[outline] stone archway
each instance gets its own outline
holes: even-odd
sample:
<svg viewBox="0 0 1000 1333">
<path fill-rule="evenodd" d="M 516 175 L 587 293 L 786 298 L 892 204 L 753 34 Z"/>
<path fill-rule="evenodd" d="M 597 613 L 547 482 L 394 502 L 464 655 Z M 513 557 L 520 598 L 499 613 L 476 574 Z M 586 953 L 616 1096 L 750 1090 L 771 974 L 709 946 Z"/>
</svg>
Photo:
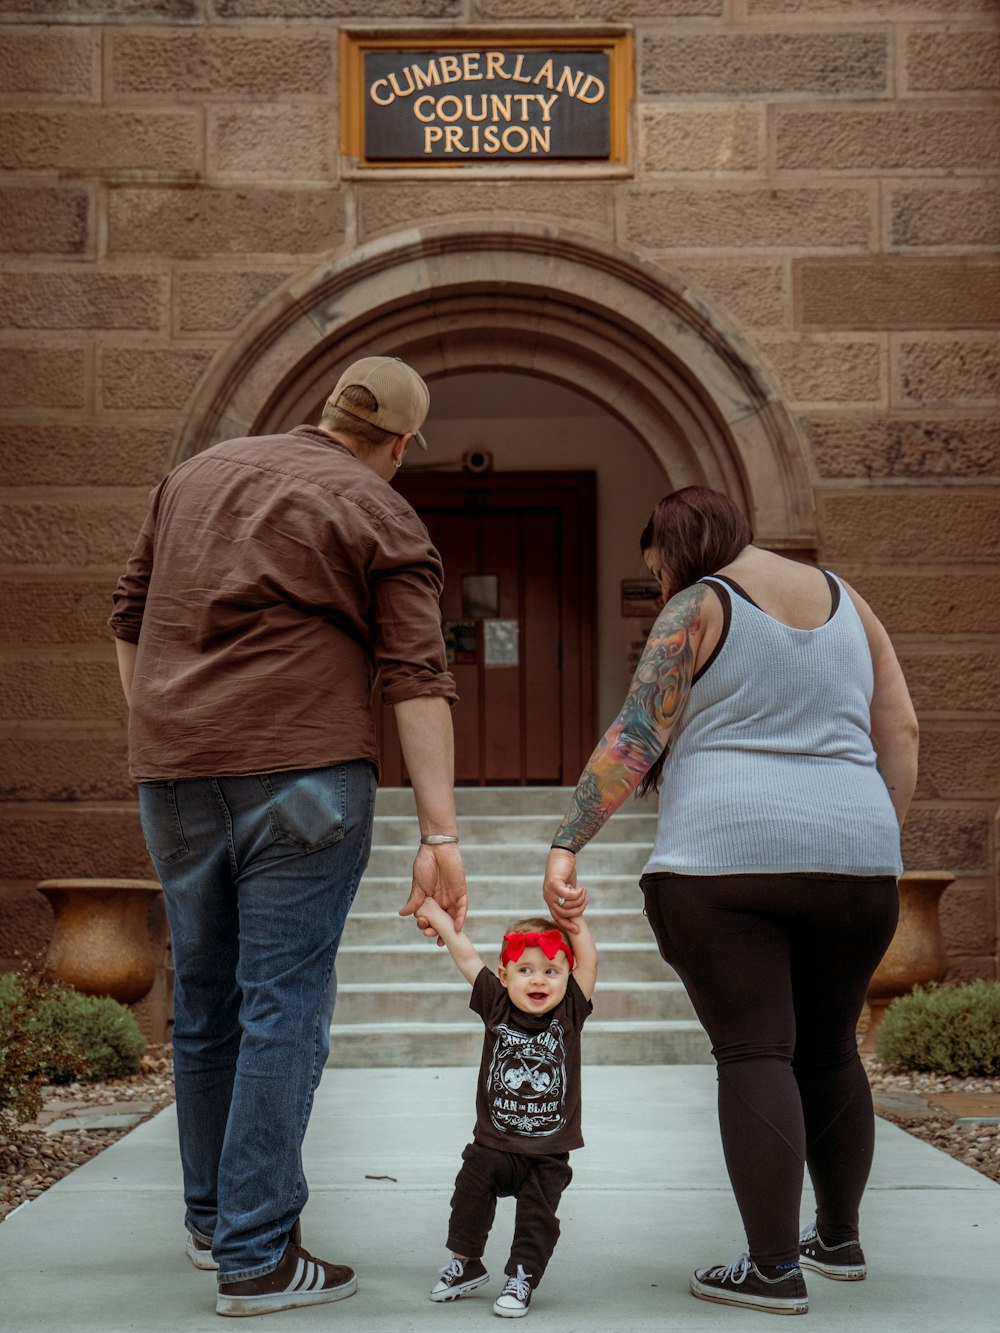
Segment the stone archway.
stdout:
<svg viewBox="0 0 1000 1333">
<path fill-rule="evenodd" d="M 542 376 L 587 394 L 627 425 L 658 458 L 674 486 L 701 483 L 726 492 L 746 507 L 759 542 L 775 549 L 807 553 L 816 549 L 813 499 L 804 447 L 793 422 L 741 337 L 666 271 L 606 243 L 559 228 L 522 224 L 469 225 L 452 222 L 399 233 L 366 245 L 289 283 L 258 309 L 230 350 L 215 362 L 193 399 L 174 463 L 226 437 L 277 430 L 309 417 L 343 367 L 367 352 L 401 355 L 430 380 L 455 371 L 506 369 Z"/>
</svg>

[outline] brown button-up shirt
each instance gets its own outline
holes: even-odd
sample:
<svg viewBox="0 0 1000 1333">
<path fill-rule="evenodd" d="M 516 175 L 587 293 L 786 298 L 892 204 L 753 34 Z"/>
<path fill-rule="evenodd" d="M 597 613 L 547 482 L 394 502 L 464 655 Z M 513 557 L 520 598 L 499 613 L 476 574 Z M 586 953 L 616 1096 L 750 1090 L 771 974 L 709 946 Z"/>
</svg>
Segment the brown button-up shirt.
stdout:
<svg viewBox="0 0 1000 1333">
<path fill-rule="evenodd" d="M 440 559 L 412 506 L 350 452 L 319 429 L 302 425 L 288 434 L 226 441 L 178 466 L 152 493 L 149 513 L 116 591 L 109 625 L 117 637 L 138 644 L 128 731 L 130 767 L 133 780 L 174 779 L 318 767 L 360 758 L 378 761 L 371 699 L 375 675 L 381 669 L 382 697 L 387 705 L 418 696 L 458 697 L 445 658 L 439 607 L 443 579 Z"/>
</svg>

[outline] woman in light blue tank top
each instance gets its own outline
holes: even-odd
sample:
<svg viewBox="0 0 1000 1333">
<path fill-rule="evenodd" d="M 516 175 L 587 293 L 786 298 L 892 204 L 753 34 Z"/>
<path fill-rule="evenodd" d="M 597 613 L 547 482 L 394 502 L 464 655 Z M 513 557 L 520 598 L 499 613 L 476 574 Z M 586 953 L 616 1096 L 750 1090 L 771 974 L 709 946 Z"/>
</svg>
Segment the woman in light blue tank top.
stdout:
<svg viewBox="0 0 1000 1333">
<path fill-rule="evenodd" d="M 727 1165 L 747 1236 L 748 1252 L 732 1262 L 694 1271 L 689 1289 L 702 1300 L 786 1314 L 809 1309 L 803 1268 L 837 1280 L 863 1280 L 867 1271 L 859 1236 L 859 1208 L 871 1165 L 875 1119 L 855 1036 L 869 981 L 896 928 L 901 827 L 915 786 L 918 724 L 888 635 L 864 600 L 834 575 L 754 547 L 748 520 L 726 496 L 691 486 L 662 499 L 639 543 L 667 603 L 653 628 L 622 709 L 592 755 L 552 844 L 543 896 L 554 919 L 569 930 L 587 905 L 587 890 L 576 882 L 576 855 L 633 791 L 659 790 L 659 826 L 641 883 L 647 914 L 662 955 L 680 977 L 711 1040 L 719 1075 L 719 1115 Z M 805 1166 L 816 1196 L 816 1222 L 799 1236 L 798 1219 Z"/>
</svg>

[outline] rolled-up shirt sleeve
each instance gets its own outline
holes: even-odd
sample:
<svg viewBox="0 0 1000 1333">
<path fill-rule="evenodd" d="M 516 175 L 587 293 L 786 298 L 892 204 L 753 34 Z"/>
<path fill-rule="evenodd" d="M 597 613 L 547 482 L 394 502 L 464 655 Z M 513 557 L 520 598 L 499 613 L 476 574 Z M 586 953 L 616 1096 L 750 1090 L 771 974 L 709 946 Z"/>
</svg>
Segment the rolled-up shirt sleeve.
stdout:
<svg viewBox="0 0 1000 1333">
<path fill-rule="evenodd" d="M 458 698 L 454 677 L 447 669 L 439 602 L 443 586 L 442 562 L 422 522 L 414 515 L 389 515 L 379 529 L 368 570 L 372 597 L 373 654 L 381 673 L 381 697 L 388 706 L 419 696 L 443 697 L 453 704 Z"/>
<path fill-rule="evenodd" d="M 162 484 L 151 493 L 150 507 L 126 567 L 119 580 L 113 595 L 113 611 L 107 623 L 115 637 L 133 643 L 138 643 L 141 629 L 147 593 L 152 570 L 157 508 Z"/>
</svg>

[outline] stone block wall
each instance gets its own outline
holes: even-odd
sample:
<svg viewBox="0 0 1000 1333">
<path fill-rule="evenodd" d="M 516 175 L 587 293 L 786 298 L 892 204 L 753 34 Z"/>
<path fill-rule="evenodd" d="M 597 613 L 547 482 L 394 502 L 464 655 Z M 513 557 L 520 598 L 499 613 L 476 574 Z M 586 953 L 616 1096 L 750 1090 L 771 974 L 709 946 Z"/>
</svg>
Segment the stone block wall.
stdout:
<svg viewBox="0 0 1000 1333">
<path fill-rule="evenodd" d="M 923 722 L 923 766 L 905 850 L 912 868 L 950 867 L 958 877 L 941 906 L 955 976 L 997 975 L 997 808 L 1000 801 L 1000 417 L 1000 101 L 1000 28 L 995 0 L 310 0 L 0 0 L 0 657 L 0 967 L 46 941 L 49 910 L 31 886 L 47 875 L 149 874 L 125 767 L 124 716 L 105 619 L 111 589 L 198 384 L 245 319 L 285 281 L 364 242 L 449 217 L 564 223 L 663 267 L 736 327 L 789 406 L 810 449 L 822 559 L 856 583 L 892 632 Z M 632 174 L 625 178 L 514 178 L 454 171 L 421 179 L 365 179 L 342 171 L 338 142 L 338 35 L 342 23 L 446 31 L 467 24 L 630 24 L 635 34 L 637 93 L 632 129 Z"/>
</svg>

